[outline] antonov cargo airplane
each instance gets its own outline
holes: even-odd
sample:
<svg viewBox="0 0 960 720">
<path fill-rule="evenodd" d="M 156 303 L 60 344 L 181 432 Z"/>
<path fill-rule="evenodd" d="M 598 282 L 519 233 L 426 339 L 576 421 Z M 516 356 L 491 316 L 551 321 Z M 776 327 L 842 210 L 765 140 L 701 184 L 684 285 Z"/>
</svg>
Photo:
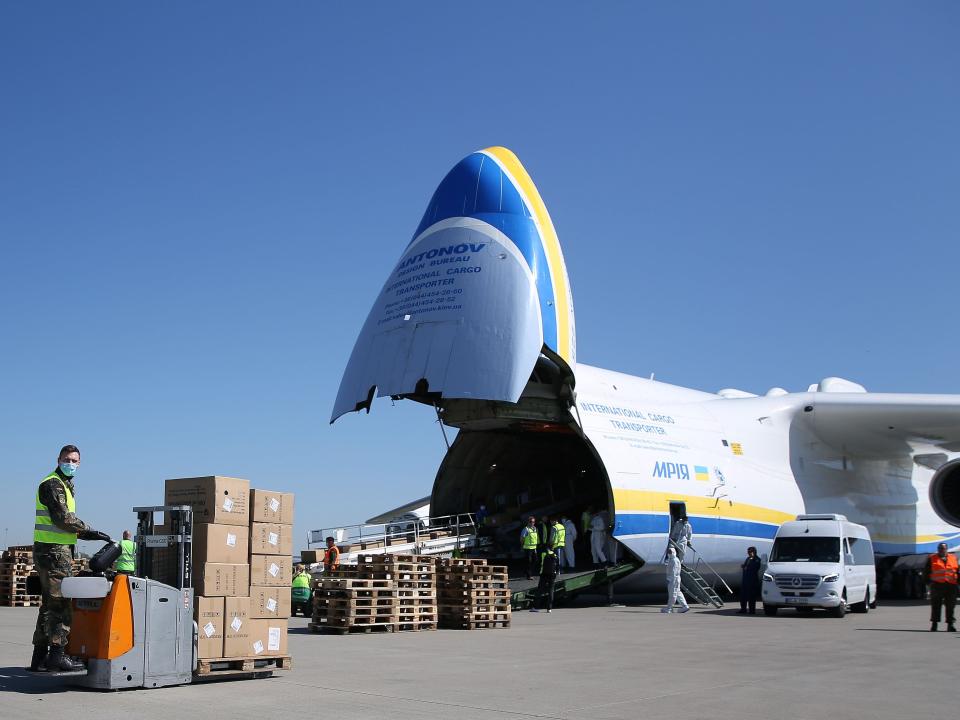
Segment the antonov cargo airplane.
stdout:
<svg viewBox="0 0 960 720">
<path fill-rule="evenodd" d="M 448 173 L 433 195 L 420 224 L 383 287 L 359 335 L 343 377 L 330 422 L 348 412 L 369 409 L 375 395 L 409 399 L 433 406 L 443 423 L 460 429 L 436 476 L 431 497 L 431 515 L 471 511 L 483 500 L 491 513 L 517 520 L 502 525 L 514 538 L 524 508 L 536 506 L 550 513 L 567 512 L 576 520 L 584 506 L 609 509 L 616 539 L 653 567 L 663 555 L 671 513 L 686 510 L 695 532 L 694 545 L 704 558 L 731 578 L 750 544 L 767 553 L 779 524 L 801 513 L 840 513 L 870 529 L 878 555 L 931 553 L 939 542 L 958 543 L 960 520 L 960 395 L 872 394 L 854 382 L 831 376 L 799 394 L 775 388 L 762 397 L 734 390 L 711 394 L 577 363 L 573 298 L 559 241 L 544 202 L 518 157 L 501 146 L 469 154 Z"/>
</svg>

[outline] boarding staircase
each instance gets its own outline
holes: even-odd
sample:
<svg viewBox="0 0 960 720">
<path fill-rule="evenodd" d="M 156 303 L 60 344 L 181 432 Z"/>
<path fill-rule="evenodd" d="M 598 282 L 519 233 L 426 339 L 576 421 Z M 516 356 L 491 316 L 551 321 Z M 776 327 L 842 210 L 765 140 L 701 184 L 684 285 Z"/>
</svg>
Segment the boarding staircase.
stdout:
<svg viewBox="0 0 960 720">
<path fill-rule="evenodd" d="M 713 588 L 698 571 L 685 565 L 681 565 L 681 587 L 686 593 L 704 605 L 711 605 L 716 608 L 720 608 L 724 605 L 723 601 Z"/>
<path fill-rule="evenodd" d="M 680 549 L 672 539 L 668 539 L 668 548 L 673 547 L 681 557 L 693 555 L 697 555 L 696 562 L 692 567 L 681 562 L 680 582 L 682 590 L 697 601 L 704 605 L 708 605 L 718 608 L 723 607 L 724 603 L 712 584 L 707 581 L 700 572 L 701 565 L 707 569 L 732 596 L 732 591 L 723 579 L 699 554 L 691 545 L 686 548 L 686 552 Z"/>
</svg>

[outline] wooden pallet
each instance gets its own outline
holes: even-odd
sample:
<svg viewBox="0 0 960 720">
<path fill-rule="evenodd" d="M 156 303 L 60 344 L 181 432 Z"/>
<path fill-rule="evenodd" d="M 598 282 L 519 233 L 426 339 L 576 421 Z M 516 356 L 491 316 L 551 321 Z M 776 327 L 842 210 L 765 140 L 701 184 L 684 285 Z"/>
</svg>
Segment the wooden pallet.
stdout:
<svg viewBox="0 0 960 720">
<path fill-rule="evenodd" d="M 194 672 L 195 676 L 207 679 L 225 678 L 279 670 L 292 670 L 292 656 L 286 656 L 262 656 L 238 658 L 225 658 L 203 659 L 197 660 L 197 668 Z"/>
<path fill-rule="evenodd" d="M 399 599 L 395 596 L 385 596 L 383 597 L 341 597 L 321 598 L 320 606 L 332 608 L 367 608 L 382 607 L 391 608 L 399 605 Z"/>
<path fill-rule="evenodd" d="M 465 630 L 510 628 L 510 620 L 490 621 L 479 621 L 457 620 L 441 617 L 439 623 L 439 627 L 443 629 L 460 629 Z"/>
<path fill-rule="evenodd" d="M 511 605 L 511 597 L 504 598 L 464 598 L 459 600 L 447 598 L 442 598 L 438 603 L 439 607 L 459 610 L 463 608 L 473 608 L 478 609 L 485 608 L 509 608 Z"/>
<path fill-rule="evenodd" d="M 391 606 L 357 607 L 350 606 L 346 607 L 336 607 L 318 608 L 314 616 L 326 617 L 331 620 L 338 618 L 348 619 L 355 622 L 365 621 L 368 618 L 386 618 L 393 617 L 396 613 L 397 607 Z"/>
<path fill-rule="evenodd" d="M 435 621 L 402 621 L 397 623 L 395 630 L 398 632 L 435 631 L 438 627 L 438 623 Z"/>
<path fill-rule="evenodd" d="M 485 559 L 465 558 L 443 558 L 439 564 L 443 568 L 473 567 L 478 566 L 487 566 L 487 562 Z"/>
<path fill-rule="evenodd" d="M 438 596 L 441 602 L 457 602 L 461 600 L 488 599 L 504 598 L 508 600 L 512 597 L 509 588 L 459 588 L 445 587 L 438 589 Z"/>
<path fill-rule="evenodd" d="M 393 589 L 393 579 L 362 578 L 353 578 L 321 578 L 318 582 L 318 589 L 323 590 L 358 590 Z"/>
<path fill-rule="evenodd" d="M 396 628 L 396 623 L 367 624 L 363 625 L 355 625 L 338 627 L 325 624 L 312 622 L 308 626 L 311 632 L 317 633 L 338 634 L 342 635 L 349 634 L 356 634 L 382 632 L 394 632 Z"/>
<path fill-rule="evenodd" d="M 18 598 L 12 599 L 5 597 L 0 597 L 0 606 L 7 607 L 27 607 L 38 606 L 41 604 L 41 600 L 39 596 L 26 596 L 32 599 Z"/>
</svg>

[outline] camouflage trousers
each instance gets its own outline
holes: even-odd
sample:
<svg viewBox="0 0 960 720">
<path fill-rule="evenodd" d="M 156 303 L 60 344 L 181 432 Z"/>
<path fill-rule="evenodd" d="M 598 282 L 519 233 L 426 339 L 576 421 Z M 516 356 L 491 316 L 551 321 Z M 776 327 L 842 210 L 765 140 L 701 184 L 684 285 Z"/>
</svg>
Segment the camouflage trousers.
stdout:
<svg viewBox="0 0 960 720">
<path fill-rule="evenodd" d="M 61 581 L 65 578 L 73 575 L 73 559 L 71 546 L 42 543 L 34 543 L 34 562 L 39 578 L 42 590 L 41 603 L 33 638 L 33 645 L 38 646 L 54 645 L 63 647 L 67 646 L 72 618 L 71 600 L 61 597 Z"/>
</svg>

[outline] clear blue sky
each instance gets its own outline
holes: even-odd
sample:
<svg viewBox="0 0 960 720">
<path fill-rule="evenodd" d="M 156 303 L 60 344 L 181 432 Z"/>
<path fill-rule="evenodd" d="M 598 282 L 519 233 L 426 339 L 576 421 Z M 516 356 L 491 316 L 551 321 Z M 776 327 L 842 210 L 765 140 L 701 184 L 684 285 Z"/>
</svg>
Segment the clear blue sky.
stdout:
<svg viewBox="0 0 960 720">
<path fill-rule="evenodd" d="M 256 486 L 297 492 L 297 538 L 312 527 L 351 522 L 428 493 L 445 448 L 430 409 L 378 401 L 371 414 L 327 423 L 344 365 L 369 307 L 447 169 L 471 151 L 498 143 L 516 152 L 536 182 L 557 226 L 572 281 L 580 361 L 707 390 L 735 387 L 762 393 L 775 384 L 798 391 L 828 375 L 848 376 L 873 390 L 959 393 L 955 268 L 960 264 L 960 6 L 956 3 L 465 3 L 7 2 L 0 6 L 0 482 L 0 541 L 29 542 L 34 489 L 64 442 L 81 446 L 79 515 L 113 534 L 131 523 L 130 506 L 161 502 L 163 478 L 212 473 L 250 478 Z"/>
</svg>

